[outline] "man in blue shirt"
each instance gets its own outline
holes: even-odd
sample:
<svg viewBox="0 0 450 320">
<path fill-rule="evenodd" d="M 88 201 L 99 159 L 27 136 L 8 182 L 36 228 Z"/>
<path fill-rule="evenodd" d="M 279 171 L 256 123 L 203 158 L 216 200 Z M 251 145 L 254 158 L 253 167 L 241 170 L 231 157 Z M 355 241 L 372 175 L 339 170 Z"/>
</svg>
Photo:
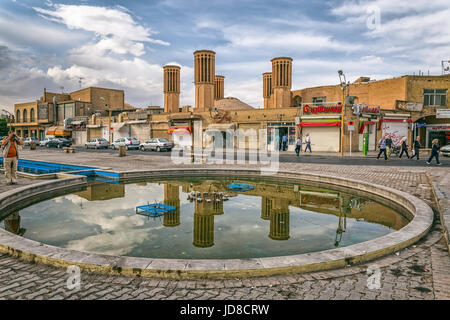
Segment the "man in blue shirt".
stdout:
<svg viewBox="0 0 450 320">
<path fill-rule="evenodd" d="M 384 155 L 385 161 L 388 161 L 386 151 L 386 140 L 384 135 L 379 141 L 379 149 L 380 149 L 379 153 L 377 157 L 377 160 L 379 160 L 381 154 L 383 153 Z"/>
<path fill-rule="evenodd" d="M 283 135 L 282 139 L 283 147 L 283 151 L 286 151 L 287 147 L 287 142 L 288 140 L 287 135 Z"/>
</svg>

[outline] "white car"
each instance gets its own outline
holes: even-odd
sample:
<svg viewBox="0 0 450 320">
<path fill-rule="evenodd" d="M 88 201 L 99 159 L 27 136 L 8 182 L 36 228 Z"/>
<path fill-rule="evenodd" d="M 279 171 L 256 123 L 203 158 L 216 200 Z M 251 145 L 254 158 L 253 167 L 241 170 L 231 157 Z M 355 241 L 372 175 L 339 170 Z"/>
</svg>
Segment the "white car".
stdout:
<svg viewBox="0 0 450 320">
<path fill-rule="evenodd" d="M 109 146 L 109 144 L 107 140 L 103 138 L 95 138 L 85 143 L 85 148 L 88 149 L 88 148 L 99 149 L 103 148 L 107 149 Z"/>
<path fill-rule="evenodd" d="M 173 142 L 172 142 L 165 138 L 151 138 L 140 145 L 140 150 L 144 151 L 147 150 L 165 151 L 165 150 L 170 151 L 174 146 Z"/>
<path fill-rule="evenodd" d="M 52 140 L 56 138 L 52 137 L 45 137 L 44 139 L 39 142 L 39 145 L 43 147 L 45 147 L 46 146 L 48 142 L 52 141 Z"/>
<path fill-rule="evenodd" d="M 126 146 L 128 151 L 128 149 L 139 149 L 140 143 L 140 141 L 135 138 L 129 137 L 125 137 L 123 138 L 119 138 L 114 141 L 111 145 L 111 149 L 112 148 L 115 150 L 119 148 L 119 146 Z"/>
<path fill-rule="evenodd" d="M 447 145 L 440 148 L 440 151 L 443 156 L 450 157 L 450 144 L 447 144 Z"/>
</svg>

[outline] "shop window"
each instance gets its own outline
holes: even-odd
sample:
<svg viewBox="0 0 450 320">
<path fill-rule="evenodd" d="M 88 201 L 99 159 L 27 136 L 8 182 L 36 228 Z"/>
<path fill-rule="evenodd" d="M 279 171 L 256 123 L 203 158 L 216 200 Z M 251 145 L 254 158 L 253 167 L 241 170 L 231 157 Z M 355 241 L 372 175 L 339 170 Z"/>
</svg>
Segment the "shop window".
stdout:
<svg viewBox="0 0 450 320">
<path fill-rule="evenodd" d="M 447 104 L 447 89 L 424 89 L 423 92 L 423 105 L 426 106 L 446 106 Z"/>
</svg>

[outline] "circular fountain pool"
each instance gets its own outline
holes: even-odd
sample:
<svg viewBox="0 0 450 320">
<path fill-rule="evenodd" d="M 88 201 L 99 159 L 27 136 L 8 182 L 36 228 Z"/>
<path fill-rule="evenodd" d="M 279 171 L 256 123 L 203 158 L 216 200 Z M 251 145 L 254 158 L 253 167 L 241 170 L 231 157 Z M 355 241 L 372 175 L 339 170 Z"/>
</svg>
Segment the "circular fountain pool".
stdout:
<svg viewBox="0 0 450 320">
<path fill-rule="evenodd" d="M 186 177 L 181 179 L 169 178 L 124 184 L 105 183 L 98 181 L 90 181 L 84 190 L 39 202 L 11 214 L 3 220 L 4 229 L 26 238 L 54 246 L 92 253 L 120 256 L 166 259 L 245 259 L 296 255 L 344 247 L 381 237 L 400 229 L 408 223 L 410 215 L 403 209 L 378 198 L 347 189 L 314 185 L 307 185 L 279 180 L 257 180 L 249 178 L 212 178 Z M 156 203 L 165 204 L 175 209 L 158 216 L 148 216 L 136 207 Z M 231 191 L 227 186 L 235 182 L 244 183 L 254 186 L 253 190 Z"/>
</svg>

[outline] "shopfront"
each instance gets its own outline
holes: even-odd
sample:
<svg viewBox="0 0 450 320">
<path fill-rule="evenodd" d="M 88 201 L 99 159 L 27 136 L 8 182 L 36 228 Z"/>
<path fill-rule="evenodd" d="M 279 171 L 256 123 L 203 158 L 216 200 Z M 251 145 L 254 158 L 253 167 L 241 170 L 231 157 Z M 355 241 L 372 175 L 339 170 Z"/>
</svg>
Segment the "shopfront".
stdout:
<svg viewBox="0 0 450 320">
<path fill-rule="evenodd" d="M 302 115 L 300 119 L 300 123 L 298 125 L 301 138 L 304 143 L 307 135 L 309 135 L 311 140 L 311 147 L 312 151 L 325 152 L 340 152 L 341 119 L 342 105 L 339 103 L 333 104 L 316 105 L 304 104 L 302 108 Z"/>
<path fill-rule="evenodd" d="M 359 151 L 363 151 L 364 147 L 363 144 L 365 136 L 368 144 L 367 151 L 375 151 L 377 148 L 377 131 L 379 128 L 379 124 L 381 115 L 381 111 L 379 106 L 360 104 L 362 105 L 354 105 L 353 110 L 355 115 L 359 115 L 359 124 L 358 128 L 359 132 Z"/>
<path fill-rule="evenodd" d="M 398 145 L 401 139 L 406 136 L 407 140 L 409 136 L 409 131 L 411 126 L 412 120 L 410 119 L 410 115 L 406 114 L 385 114 L 381 120 L 380 119 L 380 124 L 383 136 L 390 136 L 394 144 L 394 145 Z M 408 141 L 409 145 L 412 141 Z"/>
<path fill-rule="evenodd" d="M 431 148 L 432 144 L 432 140 L 437 139 L 440 141 L 440 145 L 443 146 L 450 144 L 450 123 L 446 123 L 448 124 L 434 124 L 426 125 L 426 148 Z"/>
<path fill-rule="evenodd" d="M 295 151 L 296 131 L 296 126 L 294 122 L 272 122 L 267 124 L 267 142 L 268 150 L 273 151 L 276 145 L 276 141 L 278 141 L 277 136 L 279 137 L 279 141 L 281 142 L 283 136 L 287 136 L 288 140 L 288 151 Z"/>
</svg>

